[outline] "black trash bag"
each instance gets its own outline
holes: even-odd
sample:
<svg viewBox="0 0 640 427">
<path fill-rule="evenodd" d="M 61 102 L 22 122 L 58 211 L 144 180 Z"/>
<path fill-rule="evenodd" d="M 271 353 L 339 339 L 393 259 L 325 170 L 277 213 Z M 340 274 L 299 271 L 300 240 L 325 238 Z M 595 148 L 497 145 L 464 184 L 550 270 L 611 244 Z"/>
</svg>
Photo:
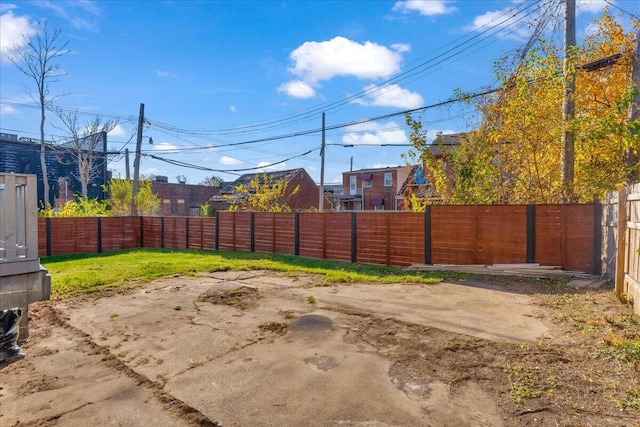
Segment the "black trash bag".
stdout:
<svg viewBox="0 0 640 427">
<path fill-rule="evenodd" d="M 1 370 L 10 364 L 19 360 L 25 357 L 25 353 L 20 348 L 17 344 L 19 333 L 19 325 L 22 315 L 22 310 L 19 308 L 15 308 L 11 309 L 0 311 L 0 370 Z"/>
</svg>

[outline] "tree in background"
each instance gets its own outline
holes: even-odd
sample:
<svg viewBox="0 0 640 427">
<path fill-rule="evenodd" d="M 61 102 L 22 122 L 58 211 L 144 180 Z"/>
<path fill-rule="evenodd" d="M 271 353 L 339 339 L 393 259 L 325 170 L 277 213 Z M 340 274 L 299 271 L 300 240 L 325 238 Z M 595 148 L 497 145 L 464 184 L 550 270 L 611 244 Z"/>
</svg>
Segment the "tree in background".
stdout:
<svg viewBox="0 0 640 427">
<path fill-rule="evenodd" d="M 231 203 L 229 211 L 259 211 L 282 212 L 290 212 L 291 208 L 287 203 L 287 199 L 298 192 L 300 188 L 299 185 L 289 192 L 288 187 L 289 182 L 283 179 L 277 180 L 272 175 L 262 174 L 256 174 L 247 184 L 235 186 L 235 194 L 228 196 L 228 199 Z"/>
<path fill-rule="evenodd" d="M 430 151 L 420 123 L 407 115 L 407 122 L 412 130 L 410 138 L 414 148 L 410 153 L 419 156 L 429 174 L 430 181 L 435 187 L 443 202 L 456 204 L 559 203 L 562 199 L 561 162 L 562 134 L 562 106 L 563 86 L 561 49 L 552 42 L 542 41 L 537 49 L 530 50 L 515 67 L 509 67 L 506 60 L 496 63 L 495 73 L 502 85 L 502 90 L 474 100 L 481 119 L 475 129 L 465 134 L 457 148 L 443 152 L 443 156 L 436 158 Z M 627 108 L 632 97 L 631 74 L 634 33 L 626 31 L 606 12 L 596 23 L 594 32 L 586 38 L 576 54 L 579 64 L 584 64 L 619 53 L 621 57 L 614 65 L 589 72 L 581 68 L 577 69 L 576 92 L 576 117 L 569 125 L 575 132 L 575 172 L 574 195 L 577 202 L 590 202 L 596 194 L 601 195 L 625 184 L 630 168 L 639 168 L 637 163 L 630 165 L 625 163 L 625 150 L 637 152 L 640 148 L 640 139 L 631 131 L 640 125 L 627 123 Z"/>
<path fill-rule="evenodd" d="M 62 126 L 58 128 L 67 134 L 67 141 L 58 144 L 58 148 L 69 154 L 72 160 L 65 164 L 76 163 L 78 172 L 72 175 L 81 183 L 81 196 L 88 197 L 88 186 L 91 180 L 99 176 L 106 160 L 106 154 L 103 145 L 107 134 L 117 125 L 117 121 L 104 121 L 98 116 L 81 123 L 78 111 L 66 112 L 59 108 L 53 108 L 53 113 L 61 120 Z M 65 162 L 61 156 L 57 161 Z"/>
<path fill-rule="evenodd" d="M 176 176 L 176 181 L 181 184 L 186 184 L 187 180 L 186 176 L 184 175 L 180 175 Z"/>
<path fill-rule="evenodd" d="M 46 149 L 44 130 L 45 122 L 45 111 L 56 97 L 50 95 L 50 85 L 58 81 L 61 76 L 66 75 L 55 61 L 69 52 L 67 48 L 68 41 L 58 43 L 61 30 L 50 30 L 46 21 L 40 23 L 38 32 L 34 37 L 23 36 L 24 44 L 17 46 L 9 47 L 9 60 L 26 76 L 36 85 L 37 95 L 29 90 L 30 95 L 34 101 L 38 103 L 40 111 L 40 144 L 41 148 L 40 157 L 44 190 L 44 197 L 45 207 L 50 205 L 49 185 L 45 153 Z"/>
<path fill-rule="evenodd" d="M 82 196 L 75 200 L 70 200 L 64 203 L 59 209 L 55 210 L 50 207 L 39 210 L 39 217 L 103 217 L 110 216 L 110 212 L 106 201 L 100 201 L 98 200 Z"/>
<path fill-rule="evenodd" d="M 109 203 L 110 203 L 112 216 L 129 216 L 131 212 L 131 205 L 133 190 L 133 183 L 129 180 L 124 180 L 110 179 L 107 191 L 110 195 Z M 160 211 L 161 202 L 157 195 L 153 193 L 150 181 L 141 181 L 139 191 L 136 199 L 138 211 L 141 215 L 148 216 L 157 215 Z"/>
<path fill-rule="evenodd" d="M 206 177 L 202 182 L 201 180 L 200 185 L 210 186 L 219 187 L 224 182 L 223 178 L 213 175 L 209 177 Z"/>
</svg>

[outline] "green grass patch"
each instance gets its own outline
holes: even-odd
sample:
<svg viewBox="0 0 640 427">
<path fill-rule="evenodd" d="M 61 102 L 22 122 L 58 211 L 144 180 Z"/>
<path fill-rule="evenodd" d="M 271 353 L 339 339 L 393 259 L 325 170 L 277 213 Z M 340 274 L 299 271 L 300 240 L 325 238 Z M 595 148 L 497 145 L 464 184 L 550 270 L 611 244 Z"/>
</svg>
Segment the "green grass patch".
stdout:
<svg viewBox="0 0 640 427">
<path fill-rule="evenodd" d="M 411 272 L 388 266 L 353 264 L 283 255 L 243 252 L 149 249 L 126 250 L 97 254 L 80 254 L 45 257 L 41 258 L 41 262 L 48 270 L 52 277 L 52 298 L 57 299 L 119 286 L 128 286 L 141 282 L 147 282 L 160 277 L 172 275 L 196 275 L 204 272 L 266 270 L 295 274 L 303 273 L 323 275 L 322 286 L 337 283 L 415 283 L 434 284 L 451 275 L 443 272 Z"/>
</svg>

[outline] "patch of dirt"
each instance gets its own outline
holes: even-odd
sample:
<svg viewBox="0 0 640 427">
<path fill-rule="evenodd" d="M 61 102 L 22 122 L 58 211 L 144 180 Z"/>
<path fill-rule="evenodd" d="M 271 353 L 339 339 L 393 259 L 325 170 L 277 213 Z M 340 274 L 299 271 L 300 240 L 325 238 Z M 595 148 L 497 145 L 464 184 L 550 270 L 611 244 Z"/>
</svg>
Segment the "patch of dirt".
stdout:
<svg viewBox="0 0 640 427">
<path fill-rule="evenodd" d="M 264 333 L 273 333 L 277 335 L 282 335 L 286 334 L 288 324 L 284 323 L 276 322 L 268 322 L 258 326 L 259 330 Z"/>
<path fill-rule="evenodd" d="M 258 292 L 257 288 L 246 286 L 241 287 L 229 290 L 221 289 L 210 289 L 199 296 L 196 300 L 196 302 L 206 302 L 214 304 L 231 306 L 239 309 L 244 310 L 256 307 L 261 296 Z"/>
<path fill-rule="evenodd" d="M 540 307 L 539 316 L 552 319 L 564 336 L 560 344 L 543 341 L 532 344 L 500 343 L 432 328 L 369 316 L 358 316 L 344 340 L 385 357 L 392 362 L 389 375 L 395 385 L 409 395 L 419 399 L 429 399 L 435 384 L 445 384 L 453 395 L 462 394 L 469 385 L 479 385 L 481 389 L 492 395 L 507 426 L 640 426 L 640 374 L 638 364 L 640 345 L 640 321 L 628 308 L 618 302 L 610 291 L 590 292 L 573 292 L 564 288 L 565 293 L 538 294 L 534 297 Z M 610 345 L 616 340 L 633 348 L 628 352 Z"/>
</svg>

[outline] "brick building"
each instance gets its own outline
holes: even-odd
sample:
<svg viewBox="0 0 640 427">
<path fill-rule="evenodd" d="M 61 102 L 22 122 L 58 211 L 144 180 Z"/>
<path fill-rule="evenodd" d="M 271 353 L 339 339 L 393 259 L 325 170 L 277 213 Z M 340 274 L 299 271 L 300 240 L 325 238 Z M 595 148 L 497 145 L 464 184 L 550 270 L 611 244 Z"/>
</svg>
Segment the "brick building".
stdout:
<svg viewBox="0 0 640 427">
<path fill-rule="evenodd" d="M 214 186 L 210 186 L 163 182 L 162 177 L 158 177 L 155 181 L 152 181 L 152 192 L 157 195 L 160 200 L 162 214 L 166 216 L 196 216 L 200 215 L 200 207 L 206 203 L 216 194 L 220 191 L 220 187 Z"/>
<path fill-rule="evenodd" d="M 43 176 L 40 158 L 40 141 L 36 139 L 23 137 L 19 138 L 16 134 L 0 133 L 0 172 L 7 173 L 14 173 L 35 174 L 37 178 L 37 190 L 38 208 L 44 204 L 44 191 Z M 49 200 L 55 208 L 73 197 L 74 194 L 81 192 L 81 186 L 76 177 L 78 170 L 77 163 L 73 155 L 61 147 L 50 142 L 46 144 L 45 157 L 49 187 Z M 102 185 L 107 184 L 110 177 L 107 168 L 107 136 L 105 132 L 99 136 L 102 140 L 95 151 L 97 159 L 94 163 L 97 172 L 88 184 L 88 197 L 103 200 L 106 196 Z"/>
<path fill-rule="evenodd" d="M 336 205 L 338 210 L 399 210 L 403 208 L 401 190 L 411 171 L 412 166 L 394 167 L 371 169 L 365 169 L 343 173 L 343 186 L 342 195 L 336 195 L 335 199 L 340 203 Z"/>
<path fill-rule="evenodd" d="M 304 168 L 290 170 L 270 172 L 264 174 L 275 182 L 283 180 L 288 181 L 286 197 L 287 204 L 293 211 L 297 211 L 318 209 L 319 203 L 319 189 L 317 185 L 309 175 Z M 261 177 L 263 173 L 241 175 L 237 180 L 227 185 L 221 189 L 219 193 L 211 198 L 210 202 L 213 208 L 217 211 L 229 209 L 231 201 L 240 196 L 234 188 L 240 185 L 247 185 L 257 175 Z M 300 188 L 296 194 L 291 194 L 298 185 Z"/>
</svg>

